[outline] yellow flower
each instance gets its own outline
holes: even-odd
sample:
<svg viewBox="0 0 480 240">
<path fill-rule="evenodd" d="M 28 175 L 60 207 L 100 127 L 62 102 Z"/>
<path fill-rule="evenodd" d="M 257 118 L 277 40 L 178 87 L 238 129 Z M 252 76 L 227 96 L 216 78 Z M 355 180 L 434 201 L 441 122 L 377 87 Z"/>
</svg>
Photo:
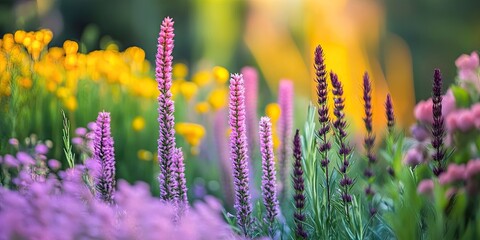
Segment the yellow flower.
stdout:
<svg viewBox="0 0 480 240">
<path fill-rule="evenodd" d="M 207 100 L 212 107 L 213 109 L 218 110 L 226 106 L 228 98 L 228 92 L 226 88 L 217 88 L 210 92 L 209 96 L 208 96 Z"/>
<path fill-rule="evenodd" d="M 132 127 L 134 130 L 135 131 L 140 131 L 144 129 L 146 124 L 144 118 L 140 116 L 138 116 L 134 118 L 132 122 Z"/>
<path fill-rule="evenodd" d="M 77 109 L 78 105 L 77 99 L 73 96 L 71 96 L 67 97 L 64 101 L 64 104 L 66 108 L 70 111 L 75 111 Z"/>
<path fill-rule="evenodd" d="M 49 44 L 53 37 L 53 32 L 48 29 L 42 29 L 41 32 L 43 32 L 43 37 L 42 41 L 44 45 L 45 45 Z"/>
<path fill-rule="evenodd" d="M 180 86 L 180 91 L 187 101 L 190 101 L 193 96 L 197 93 L 198 89 L 197 85 L 193 82 L 183 82 Z"/>
<path fill-rule="evenodd" d="M 27 77 L 21 77 L 18 81 L 20 86 L 26 89 L 30 89 L 32 87 L 33 83 L 31 79 Z"/>
<path fill-rule="evenodd" d="M 206 71 L 200 71 L 196 73 L 195 73 L 192 79 L 192 81 L 196 83 L 199 87 L 202 87 L 210 83 L 211 79 L 211 77 L 210 72 Z"/>
<path fill-rule="evenodd" d="M 66 40 L 63 45 L 64 50 L 67 55 L 72 54 L 76 54 L 78 50 L 78 43 L 74 41 L 68 40 Z"/>
<path fill-rule="evenodd" d="M 65 69 L 69 70 L 74 69 L 77 65 L 77 55 L 75 54 L 68 54 L 65 58 L 64 64 L 65 68 Z"/>
<path fill-rule="evenodd" d="M 19 31 L 16 31 L 14 35 L 14 39 L 17 44 L 22 44 L 24 39 L 26 36 L 26 32 L 22 30 L 17 30 Z"/>
<path fill-rule="evenodd" d="M 148 150 L 140 149 L 137 153 L 137 157 L 141 160 L 148 161 L 152 160 L 153 156 L 153 154 L 149 151 Z"/>
<path fill-rule="evenodd" d="M 267 105 L 265 111 L 266 115 L 271 119 L 272 124 L 277 122 L 280 116 L 281 112 L 280 106 L 276 103 L 271 103 Z"/>
<path fill-rule="evenodd" d="M 196 104 L 195 108 L 198 113 L 203 114 L 209 111 L 210 107 L 211 106 L 207 103 L 209 102 L 200 102 Z"/>
<path fill-rule="evenodd" d="M 7 52 L 11 50 L 14 45 L 14 38 L 12 34 L 10 33 L 8 33 L 3 36 L 3 47 Z"/>
<path fill-rule="evenodd" d="M 71 95 L 71 90 L 68 88 L 64 87 L 60 87 L 60 89 L 59 87 L 56 93 L 58 98 L 65 99 Z"/>
<path fill-rule="evenodd" d="M 219 66 L 215 66 L 212 71 L 215 81 L 219 84 L 224 84 L 228 81 L 229 77 L 229 73 L 227 69 L 223 67 Z"/>
<path fill-rule="evenodd" d="M 175 127 L 176 132 L 180 135 L 184 137 L 188 144 L 192 146 L 192 147 L 196 147 L 200 145 L 201 140 L 204 136 L 205 134 L 205 130 L 203 126 L 198 124 L 192 123 L 182 122 L 176 124 Z"/>
<path fill-rule="evenodd" d="M 174 64 L 172 72 L 174 80 L 175 79 L 179 79 L 186 78 L 186 77 L 188 74 L 188 68 L 185 64 L 181 63 L 176 63 L 178 64 Z"/>
</svg>

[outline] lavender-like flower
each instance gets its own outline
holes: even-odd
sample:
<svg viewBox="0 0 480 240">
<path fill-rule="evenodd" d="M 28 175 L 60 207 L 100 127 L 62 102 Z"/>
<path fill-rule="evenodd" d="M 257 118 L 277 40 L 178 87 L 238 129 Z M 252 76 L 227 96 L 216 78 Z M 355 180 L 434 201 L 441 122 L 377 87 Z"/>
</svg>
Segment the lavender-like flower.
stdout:
<svg viewBox="0 0 480 240">
<path fill-rule="evenodd" d="M 387 120 L 388 132 L 391 134 L 393 131 L 395 124 L 395 118 L 393 106 L 392 100 L 390 94 L 387 94 L 387 97 L 385 103 L 385 107 Z"/>
<path fill-rule="evenodd" d="M 315 50 L 315 72 L 316 76 L 315 80 L 317 84 L 317 102 L 319 106 L 318 109 L 320 128 L 318 132 L 318 137 L 320 138 L 319 145 L 318 149 L 321 157 L 321 166 L 325 169 L 327 200 L 328 209 L 330 209 L 330 189 L 329 174 L 329 170 L 328 166 L 330 161 L 328 157 L 328 151 L 331 149 L 331 145 L 327 136 L 330 130 L 330 123 L 328 101 L 327 103 L 328 92 L 327 85 L 328 87 L 326 69 L 324 55 L 322 47 L 319 45 Z"/>
<path fill-rule="evenodd" d="M 257 146 L 258 128 L 257 129 L 258 118 L 257 113 L 258 91 L 258 74 L 254 67 L 243 67 L 241 70 L 244 79 L 245 87 L 245 101 L 246 119 L 247 135 L 249 152 L 252 157 L 254 147 Z"/>
<path fill-rule="evenodd" d="M 272 228 L 279 210 L 279 204 L 277 199 L 276 188 L 276 173 L 274 161 L 273 144 L 272 138 L 271 123 L 269 117 L 262 117 L 259 124 L 260 146 L 260 150 L 262 157 L 262 168 L 263 172 L 262 179 L 262 189 L 263 201 L 266 208 L 266 221 L 268 222 L 270 231 L 272 231 Z"/>
<path fill-rule="evenodd" d="M 368 185 L 365 189 L 366 196 L 372 197 L 375 193 L 371 185 L 371 181 L 374 176 L 374 172 L 372 166 L 376 161 L 376 157 L 373 151 L 373 147 L 375 139 L 375 135 L 373 134 L 372 119 L 372 107 L 371 98 L 372 88 L 368 73 L 366 71 L 363 77 L 363 93 L 364 107 L 365 115 L 363 119 L 365 124 L 366 134 L 364 140 L 364 148 L 365 146 L 367 161 L 368 159 L 367 167 L 364 172 L 364 176 L 367 177 Z M 373 215 L 376 213 L 376 209 L 372 206 L 370 206 L 370 214 Z"/>
<path fill-rule="evenodd" d="M 279 137 L 280 138 L 279 155 L 278 162 L 279 160 L 279 171 L 280 181 L 282 185 L 280 199 L 284 199 L 287 193 L 287 178 L 289 170 L 288 171 L 289 166 L 288 161 L 290 155 L 291 157 L 291 139 L 293 124 L 293 83 L 289 80 L 281 80 L 279 84 L 278 103 L 280 107 L 281 114 L 278 125 Z"/>
<path fill-rule="evenodd" d="M 297 129 L 294 137 L 293 144 L 293 156 L 294 160 L 293 173 L 293 187 L 295 191 L 294 198 L 295 209 L 294 216 L 294 221 L 296 226 L 295 231 L 296 237 L 300 239 L 307 239 L 308 236 L 303 224 L 306 218 L 304 211 L 305 203 L 305 188 L 303 175 L 302 160 L 301 142 L 300 139 L 299 130 Z"/>
<path fill-rule="evenodd" d="M 181 208 L 184 208 L 188 206 L 187 194 L 187 190 L 185 174 L 184 156 L 182 151 L 181 148 L 176 148 L 174 152 L 174 163 L 175 178 L 175 182 L 177 185 L 175 191 L 175 198 L 176 202 L 180 205 Z"/>
<path fill-rule="evenodd" d="M 346 214 L 348 217 L 348 208 L 347 204 L 352 201 L 352 197 L 349 193 L 349 187 L 353 184 L 353 180 L 348 176 L 348 168 L 350 164 L 349 159 L 349 154 L 351 153 L 351 149 L 348 145 L 346 138 L 347 134 L 346 129 L 346 123 L 344 110 L 345 104 L 344 105 L 343 88 L 341 83 L 338 79 L 338 77 L 335 73 L 331 72 L 330 74 L 331 82 L 333 87 L 332 92 L 334 96 L 334 114 L 336 118 L 333 124 L 335 131 L 337 144 L 338 144 L 340 148 L 338 153 L 342 160 L 339 171 L 340 171 L 342 175 L 342 179 L 340 181 L 340 185 L 342 189 L 341 197 L 345 208 Z"/>
<path fill-rule="evenodd" d="M 445 135 L 445 130 L 444 119 L 442 115 L 442 78 L 441 73 L 439 69 L 435 69 L 432 89 L 432 100 L 433 104 L 432 108 L 433 114 L 432 137 L 432 147 L 434 148 L 434 152 L 432 158 L 437 164 L 433 169 L 434 175 L 438 177 L 444 170 L 443 162 L 445 155 L 445 150 L 443 144 L 443 139 Z"/>
<path fill-rule="evenodd" d="M 158 158 L 160 169 L 159 181 L 160 189 L 160 198 L 165 201 L 173 200 L 176 183 L 174 177 L 173 167 L 175 146 L 174 113 L 174 103 L 172 99 L 172 95 L 170 90 L 172 83 L 172 53 L 174 45 L 173 20 L 172 18 L 166 17 L 162 22 L 158 40 L 158 46 L 156 58 L 156 78 L 160 94 L 158 98 L 158 109 L 159 115 L 158 119 L 159 125 L 158 154 Z"/>
<path fill-rule="evenodd" d="M 245 115 L 245 91 L 243 77 L 239 74 L 232 74 L 230 81 L 229 117 L 229 124 L 231 129 L 230 138 L 230 148 L 231 152 L 230 156 L 233 168 L 234 183 L 235 191 L 235 207 L 237 215 L 237 220 L 238 224 L 241 229 L 244 236 L 249 236 L 249 230 L 251 222 L 251 215 L 252 209 L 251 202 L 251 198 L 249 190 L 249 185 L 247 147 Z"/>
<path fill-rule="evenodd" d="M 93 142 L 94 146 L 94 151 L 93 158 L 96 162 L 98 167 L 94 179 L 97 199 L 101 200 L 108 203 L 113 203 L 115 186 L 116 181 L 115 178 L 115 167 L 114 144 L 112 136 L 111 138 L 110 121 L 110 113 L 106 112 L 100 112 L 97 118 L 96 123 L 95 134 Z"/>
</svg>

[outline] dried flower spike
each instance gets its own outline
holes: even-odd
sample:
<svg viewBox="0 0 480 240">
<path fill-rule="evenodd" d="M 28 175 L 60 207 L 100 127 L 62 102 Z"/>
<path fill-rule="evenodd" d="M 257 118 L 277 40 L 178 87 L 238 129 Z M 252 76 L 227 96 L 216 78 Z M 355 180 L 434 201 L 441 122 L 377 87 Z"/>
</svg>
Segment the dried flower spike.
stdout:
<svg viewBox="0 0 480 240">
<path fill-rule="evenodd" d="M 243 77 L 239 74 L 232 74 L 230 81 L 229 117 L 229 124 L 231 129 L 230 138 L 230 156 L 233 168 L 233 172 L 235 193 L 235 207 L 237 215 L 237 222 L 244 236 L 249 236 L 250 231 L 252 206 L 251 205 L 251 198 L 249 190 L 248 162 L 245 114 L 245 91 Z"/>
<path fill-rule="evenodd" d="M 158 99 L 158 111 L 159 115 L 158 119 L 159 127 L 158 152 L 158 159 L 160 167 L 159 183 L 160 187 L 160 198 L 165 201 L 169 201 L 173 200 L 176 183 L 175 182 L 173 168 L 175 145 L 174 114 L 174 105 L 170 88 L 172 84 L 172 62 L 173 58 L 172 53 L 174 45 L 173 20 L 172 18 L 167 17 L 162 22 L 158 40 L 158 46 L 156 58 L 156 79 L 160 93 Z"/>
<path fill-rule="evenodd" d="M 113 195 L 115 188 L 115 167 L 114 144 L 112 136 L 111 138 L 110 121 L 110 113 L 106 112 L 100 112 L 96 121 L 96 126 L 94 132 L 94 140 L 93 138 L 94 152 L 93 159 L 96 161 L 98 168 L 95 175 L 94 182 L 95 180 L 96 198 L 108 203 L 113 203 Z"/>
<path fill-rule="evenodd" d="M 387 120 L 387 124 L 389 133 L 392 133 L 395 125 L 395 118 L 393 106 L 392 100 L 390 94 L 387 94 L 387 97 L 385 103 L 385 107 Z"/>
</svg>

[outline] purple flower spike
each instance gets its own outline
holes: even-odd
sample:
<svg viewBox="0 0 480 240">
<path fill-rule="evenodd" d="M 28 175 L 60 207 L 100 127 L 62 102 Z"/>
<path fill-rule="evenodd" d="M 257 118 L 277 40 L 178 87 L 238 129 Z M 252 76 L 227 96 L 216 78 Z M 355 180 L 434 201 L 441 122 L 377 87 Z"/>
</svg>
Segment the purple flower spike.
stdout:
<svg viewBox="0 0 480 240">
<path fill-rule="evenodd" d="M 241 229 L 244 236 L 249 236 L 249 230 L 251 222 L 251 211 L 252 213 L 251 198 L 249 188 L 248 164 L 247 151 L 246 127 L 245 118 L 245 91 L 243 77 L 239 74 L 232 74 L 230 81 L 229 117 L 229 124 L 231 129 L 230 140 L 230 148 L 231 152 L 230 156 L 233 168 L 235 195 L 235 207 L 237 214 L 237 220 L 238 224 Z"/>
<path fill-rule="evenodd" d="M 181 148 L 176 148 L 174 154 L 174 161 L 175 177 L 175 181 L 177 185 L 175 193 L 176 195 L 176 200 L 181 207 L 182 208 L 187 207 L 188 205 L 187 194 L 187 189 L 185 175 L 185 169 L 183 152 L 182 152 Z"/>
<path fill-rule="evenodd" d="M 305 203 L 305 190 L 304 179 L 303 177 L 304 173 L 302 167 L 302 160 L 301 143 L 300 139 L 299 130 L 297 129 L 294 137 L 293 146 L 293 156 L 294 160 L 293 175 L 293 187 L 295 191 L 294 198 L 295 210 L 294 215 L 294 219 L 296 227 L 295 232 L 297 238 L 302 239 L 307 239 L 308 236 L 303 224 L 306 219 L 304 211 Z"/>
<path fill-rule="evenodd" d="M 281 80 L 279 84 L 278 103 L 280 107 L 281 114 L 278 125 L 279 137 L 280 138 L 279 155 L 278 162 L 279 160 L 279 171 L 280 181 L 282 185 L 282 192 L 279 199 L 283 199 L 286 195 L 287 191 L 287 180 L 289 164 L 288 163 L 289 156 L 291 156 L 291 139 L 293 123 L 293 85 L 292 81 L 288 80 Z"/>
<path fill-rule="evenodd" d="M 160 169 L 159 179 L 160 193 L 160 198 L 165 201 L 173 200 L 174 197 L 175 183 L 173 168 L 175 145 L 174 116 L 174 103 L 172 99 L 172 94 L 170 89 L 172 85 L 172 62 L 173 58 L 172 53 L 174 45 L 173 20 L 172 18 L 166 17 L 162 22 L 158 40 L 158 45 L 156 59 L 156 79 L 160 93 L 158 100 L 158 111 L 159 115 L 158 119 L 159 125 L 158 154 L 158 158 Z"/>
<path fill-rule="evenodd" d="M 432 135 L 432 147 L 434 148 L 434 152 L 431 158 L 438 164 L 434 167 L 433 172 L 435 176 L 439 176 L 444 170 L 443 161 L 444 161 L 445 151 L 443 144 L 443 139 L 445 135 L 445 129 L 444 118 L 442 115 L 442 77 L 439 69 L 435 69 L 432 89 L 432 100 L 433 104 L 432 109 L 433 114 Z"/>
<path fill-rule="evenodd" d="M 244 79 L 245 87 L 245 101 L 246 119 L 247 133 L 249 152 L 253 156 L 253 147 L 257 145 L 257 137 L 258 130 L 257 126 L 258 120 L 257 112 L 258 92 L 258 74 L 254 67 L 243 67 L 241 70 Z"/>
<path fill-rule="evenodd" d="M 93 158 L 98 164 L 99 168 L 95 175 L 95 186 L 97 199 L 101 200 L 108 203 L 113 203 L 114 196 L 113 195 L 115 187 L 115 167 L 114 144 L 112 136 L 111 138 L 110 121 L 110 113 L 106 112 L 100 112 L 96 121 L 95 136 L 93 141 L 94 147 L 94 153 Z"/>
<path fill-rule="evenodd" d="M 319 148 L 318 148 L 321 158 L 321 164 L 322 168 L 325 168 L 325 179 L 326 177 L 325 185 L 327 193 L 327 199 L 328 211 L 330 208 L 330 187 L 329 170 L 328 166 L 330 161 L 328 157 L 328 152 L 331 148 L 331 145 L 327 137 L 330 130 L 330 125 L 329 108 L 327 100 L 328 96 L 328 89 L 327 76 L 324 55 L 322 47 L 319 45 L 315 50 L 315 80 L 317 84 L 316 88 L 317 92 L 318 113 L 319 117 L 320 128 L 318 132 L 319 140 Z"/>
<path fill-rule="evenodd" d="M 263 201 L 266 208 L 266 220 L 268 223 L 271 231 L 275 220 L 275 219 L 278 214 L 279 204 L 277 199 L 276 188 L 276 173 L 274 161 L 273 144 L 272 138 L 271 123 L 269 117 L 262 117 L 259 124 L 260 145 L 260 149 L 262 157 L 262 168 L 263 172 L 262 179 L 262 189 Z"/>
<path fill-rule="evenodd" d="M 334 114 L 336 118 L 333 124 L 335 131 L 336 139 L 339 146 L 339 152 L 338 152 L 342 162 L 340 165 L 339 170 L 342 175 L 344 186 L 342 186 L 342 192 L 341 196 L 345 207 L 346 214 L 348 217 L 348 207 L 347 205 L 352 199 L 351 195 L 348 193 L 351 185 L 354 183 L 348 176 L 348 168 L 350 164 L 349 159 L 349 155 L 352 151 L 347 142 L 346 141 L 347 134 L 346 129 L 347 124 L 346 123 L 344 109 L 345 105 L 344 102 L 345 100 L 343 96 L 343 88 L 341 83 L 338 79 L 338 77 L 335 73 L 331 72 L 330 74 L 331 82 L 333 87 L 332 91 L 334 96 Z"/>
<path fill-rule="evenodd" d="M 376 161 L 376 157 L 374 153 L 373 148 L 375 140 L 375 136 L 373 132 L 372 121 L 373 118 L 371 97 L 372 93 L 372 84 L 370 80 L 367 72 L 364 73 L 363 80 L 363 90 L 364 112 L 365 114 L 363 119 L 366 131 L 366 134 L 364 138 L 364 146 L 366 153 L 366 157 L 368 161 L 367 166 L 364 172 L 364 176 L 366 177 L 368 184 L 365 190 L 366 195 L 370 197 L 375 194 L 371 183 L 374 176 L 375 176 L 373 168 L 372 168 Z M 376 212 L 373 206 L 370 206 L 370 213 Z"/>
<path fill-rule="evenodd" d="M 393 129 L 395 125 L 395 118 L 393 106 L 392 100 L 390 94 L 387 94 L 386 102 L 385 103 L 385 107 L 387 120 L 387 124 L 389 133 L 392 133 Z"/>
</svg>

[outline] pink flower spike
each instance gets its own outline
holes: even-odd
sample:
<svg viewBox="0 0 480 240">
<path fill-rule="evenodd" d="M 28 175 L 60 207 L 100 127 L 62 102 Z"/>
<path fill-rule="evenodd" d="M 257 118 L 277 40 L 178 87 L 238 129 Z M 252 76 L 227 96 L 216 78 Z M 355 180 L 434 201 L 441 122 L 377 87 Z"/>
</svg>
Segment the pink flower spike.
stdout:
<svg viewBox="0 0 480 240">
<path fill-rule="evenodd" d="M 280 199 L 286 198 L 289 167 L 291 165 L 289 161 L 290 157 L 292 154 L 292 146 L 293 114 L 293 103 L 294 93 L 293 82 L 290 80 L 284 79 L 279 82 L 278 102 L 280 109 L 281 115 L 278 124 L 278 130 L 280 141 L 279 152 L 278 156 L 279 168 L 279 175 L 282 188 L 281 189 Z"/>
<path fill-rule="evenodd" d="M 253 153 L 253 150 L 256 145 L 257 147 L 258 137 L 257 135 L 258 131 L 257 125 L 258 121 L 257 111 L 258 93 L 258 74 L 255 68 L 246 66 L 241 69 L 245 85 L 245 101 L 246 121 L 247 133 L 249 152 L 252 157 Z"/>
<path fill-rule="evenodd" d="M 176 148 L 175 140 L 174 119 L 174 103 L 172 99 L 172 94 L 170 89 L 172 85 L 172 64 L 173 58 L 172 54 L 174 46 L 174 30 L 173 25 L 174 23 L 172 18 L 167 17 L 162 22 L 158 39 L 157 53 L 156 58 L 156 70 L 155 75 L 158 85 L 158 89 L 160 93 L 158 97 L 158 111 L 159 115 L 158 119 L 159 127 L 158 152 L 158 160 L 160 168 L 159 180 L 160 194 L 160 198 L 165 201 L 170 201 L 174 199 L 174 194 L 176 186 L 173 167 L 174 159 L 174 152 Z"/>
<path fill-rule="evenodd" d="M 425 179 L 420 182 L 417 188 L 417 192 L 420 194 L 431 194 L 433 191 L 434 187 L 434 183 L 432 179 Z"/>
</svg>

